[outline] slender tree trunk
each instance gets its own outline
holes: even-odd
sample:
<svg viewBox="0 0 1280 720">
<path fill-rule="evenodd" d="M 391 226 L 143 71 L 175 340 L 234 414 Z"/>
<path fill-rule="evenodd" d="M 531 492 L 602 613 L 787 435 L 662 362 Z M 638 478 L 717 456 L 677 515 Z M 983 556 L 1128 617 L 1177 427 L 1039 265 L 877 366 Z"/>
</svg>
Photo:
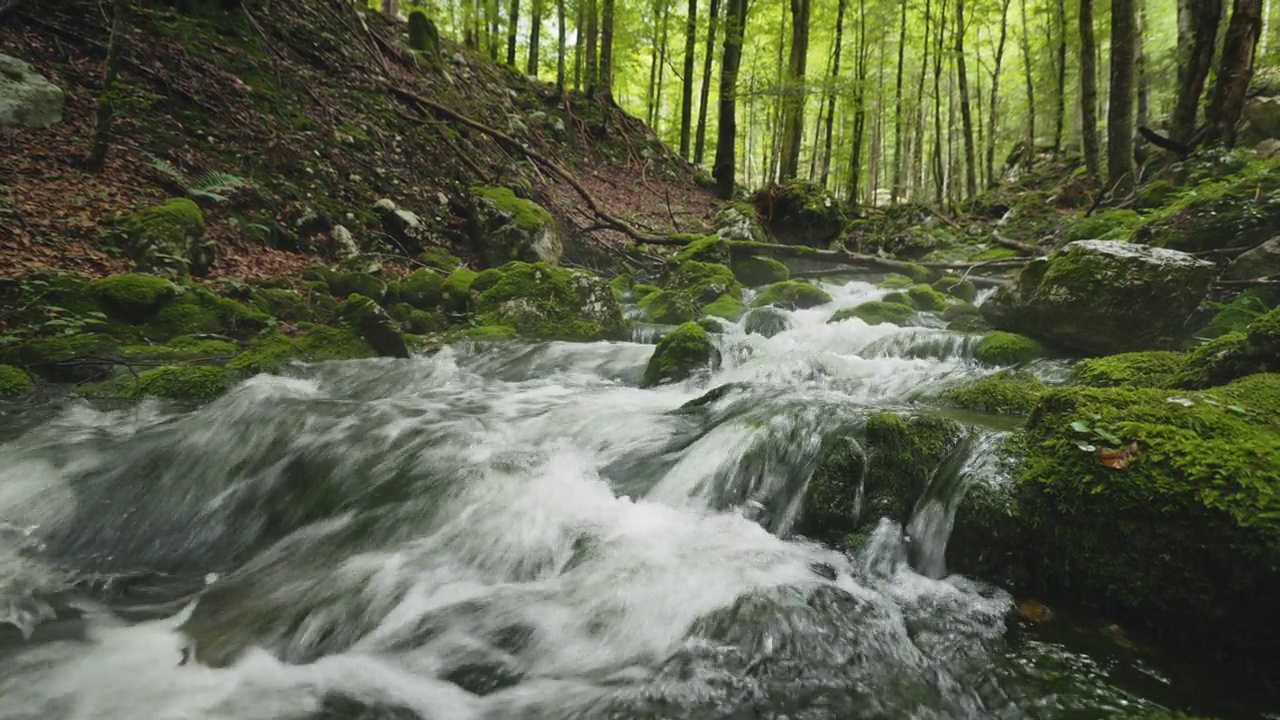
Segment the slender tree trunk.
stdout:
<svg viewBox="0 0 1280 720">
<path fill-rule="evenodd" d="M 913 173 L 912 186 L 914 198 L 922 195 L 924 191 L 926 144 L 926 131 L 928 112 L 928 103 L 925 93 L 932 42 L 932 0 L 926 0 L 923 32 L 922 36 L 923 58 L 921 63 L 916 96 L 919 104 L 914 136 Z"/>
<path fill-rule="evenodd" d="M 669 10 L 669 0 L 662 0 L 662 14 L 658 52 L 657 82 L 655 94 L 655 103 L 654 118 L 651 124 L 654 132 L 660 136 L 664 119 L 662 113 L 668 49 L 670 11 Z"/>
<path fill-rule="evenodd" d="M 942 206 L 945 189 L 943 161 L 943 138 L 941 77 L 943 70 L 945 29 L 947 24 L 947 0 L 941 0 L 939 7 L 939 19 L 935 26 L 936 32 L 936 51 L 934 55 L 934 129 L 933 168 L 935 204 Z"/>
<path fill-rule="evenodd" d="M 851 154 L 848 199 L 849 205 L 856 205 L 858 201 L 862 167 L 866 112 L 865 107 L 866 63 L 866 13 L 865 0 L 859 0 L 859 18 L 855 62 L 855 73 L 853 146 Z"/>
<path fill-rule="evenodd" d="M 587 42 L 585 54 L 585 90 L 588 95 L 594 95 L 598 84 L 598 73 L 599 67 L 597 58 L 598 38 L 598 11 L 596 0 L 580 0 L 586 4 L 585 12 L 587 16 Z"/>
<path fill-rule="evenodd" d="M 836 97 L 836 87 L 839 77 L 842 51 L 844 22 L 847 8 L 848 0 L 839 0 L 837 16 L 836 32 L 834 41 L 833 58 L 830 80 L 827 96 L 827 113 L 825 123 L 821 183 L 826 188 L 829 179 L 830 159 L 832 151 L 833 135 L 833 125 Z"/>
<path fill-rule="evenodd" d="M 600 46 L 599 88 L 596 93 L 604 99 L 613 102 L 613 82 L 614 78 L 613 65 L 613 47 L 615 0 L 603 0 Z"/>
<path fill-rule="evenodd" d="M 803 135 L 803 119 L 805 100 L 805 83 L 808 42 L 810 0 L 790 0 L 792 16 L 792 39 L 788 73 L 788 83 L 784 91 L 783 110 L 784 114 L 782 146 L 780 169 L 780 181 L 792 180 L 797 176 L 799 156 Z"/>
<path fill-rule="evenodd" d="M 901 5 L 896 79 L 895 83 L 894 152 L 891 191 L 891 203 L 897 203 L 903 194 L 903 175 L 905 148 L 903 136 L 903 92 L 908 0 L 902 0 Z"/>
<path fill-rule="evenodd" d="M 1260 37 L 1262 22 L 1262 0 L 1235 0 L 1211 102 L 1208 113 L 1212 136 L 1230 145 L 1234 145 L 1236 137 L 1236 127 L 1242 114 L 1247 90 L 1253 75 L 1255 53 Z"/>
<path fill-rule="evenodd" d="M 779 160 L 782 143 L 783 104 L 786 92 L 785 81 L 787 65 L 783 62 L 786 44 L 782 39 L 786 36 L 789 9 L 787 1 L 778 4 L 780 12 L 780 25 L 778 51 L 770 117 L 771 124 L 768 136 L 769 140 L 765 165 L 765 184 L 775 182 L 778 177 Z"/>
<path fill-rule="evenodd" d="M 1108 115 L 1108 182 L 1115 198 L 1127 197 L 1136 186 L 1133 136 L 1135 128 L 1134 104 L 1135 100 L 1136 52 L 1136 11 L 1135 0 L 1112 0 L 1110 80 Z"/>
<path fill-rule="evenodd" d="M 1028 108 L 1026 144 L 1026 157 L 1029 163 L 1033 161 L 1035 156 L 1036 126 L 1036 109 L 1033 70 L 1029 37 L 1029 27 L 1027 13 L 1027 0 L 1020 0 L 1022 29 L 1022 49 Z"/>
<path fill-rule="evenodd" d="M 556 86 L 558 91 L 563 92 L 566 84 L 566 43 L 567 37 L 565 0 L 556 0 L 557 26 L 557 65 Z"/>
<path fill-rule="evenodd" d="M 689 0 L 686 33 L 685 54 L 683 68 L 680 134 L 680 156 L 686 160 L 690 159 L 693 106 L 693 93 L 695 73 L 697 34 L 697 0 Z"/>
<path fill-rule="evenodd" d="M 99 96 L 94 140 L 85 164 L 89 170 L 99 170 L 103 167 L 109 148 L 111 136 L 111 126 L 114 114 L 116 88 L 125 40 L 124 36 L 131 4 L 131 0 L 114 0 L 110 35 L 105 63 L 102 88 Z"/>
<path fill-rule="evenodd" d="M 1055 119 L 1053 149 L 1055 154 L 1061 151 L 1063 140 L 1066 118 L 1066 86 L 1067 40 L 1065 8 L 1065 0 L 1057 0 L 1054 19 L 1056 28 L 1057 39 L 1056 52 L 1056 92 Z"/>
<path fill-rule="evenodd" d="M 1178 0 L 1177 89 L 1170 133 L 1172 138 L 1186 142 L 1191 139 L 1196 130 L 1200 102 L 1213 61 L 1215 44 L 1222 11 L 1222 0 Z"/>
<path fill-rule="evenodd" d="M 719 0 L 711 0 L 708 22 L 708 33 L 703 68 L 694 156 L 695 164 L 701 164 L 704 158 L 706 130 L 715 40 L 718 22 L 719 6 Z"/>
<path fill-rule="evenodd" d="M 1097 64 L 1098 60 L 1093 21 L 1093 0 L 1081 0 L 1079 21 L 1081 53 L 1080 60 L 1080 94 L 1082 143 L 1087 173 L 1093 182 L 1097 183 L 1101 176 L 1100 142 L 1097 124 Z"/>
<path fill-rule="evenodd" d="M 509 9 L 509 22 L 507 30 L 507 64 L 513 67 L 516 65 L 517 37 L 519 12 L 519 0 L 510 0 Z"/>
<path fill-rule="evenodd" d="M 966 197 L 971 197 L 977 194 L 977 166 L 974 139 L 974 130 L 970 102 L 965 60 L 964 37 L 966 30 L 964 16 L 964 0 L 957 0 L 956 47 L 957 72 L 965 156 Z"/>
<path fill-rule="evenodd" d="M 541 26 L 544 0 L 533 0 L 529 46 L 527 74 L 536 78 L 538 74 Z"/>
<path fill-rule="evenodd" d="M 713 172 L 719 196 L 724 199 L 732 198 L 735 182 L 736 160 L 736 87 L 742 52 L 744 26 L 745 26 L 748 0 L 727 0 L 726 7 L 724 51 L 721 70 L 717 146 Z"/>
<path fill-rule="evenodd" d="M 1136 48 L 1137 116 L 1137 125 L 1144 126 L 1148 125 L 1149 119 L 1149 78 L 1145 36 L 1148 25 L 1147 6 L 1145 0 L 1136 0 L 1138 21 L 1135 34 L 1136 40 Z"/>
<path fill-rule="evenodd" d="M 382 12 L 387 18 L 394 19 L 398 16 L 398 0 L 382 0 L 381 5 Z"/>
<path fill-rule="evenodd" d="M 655 125 L 656 105 L 656 92 L 660 62 L 658 50 L 660 39 L 660 26 L 661 6 L 667 0 L 654 0 L 652 5 L 653 19 L 652 35 L 650 45 L 650 69 L 648 87 L 646 98 L 646 122 L 651 128 Z"/>
<path fill-rule="evenodd" d="M 574 54 L 574 91 L 582 91 L 583 74 L 585 13 L 586 0 L 578 0 L 576 10 Z"/>
<path fill-rule="evenodd" d="M 491 59 L 496 62 L 499 57 L 499 47 L 500 43 L 499 34 L 499 25 L 500 13 L 499 0 L 485 0 L 488 18 L 488 46 Z"/>
<path fill-rule="evenodd" d="M 999 124 L 998 113 L 1000 76 L 1007 37 L 1008 10 L 1012 0 L 1003 0 L 1001 14 L 999 38 L 991 76 L 992 82 L 990 93 L 990 97 L 986 151 L 986 171 L 988 187 L 995 187 L 997 180 L 994 162 Z"/>
</svg>

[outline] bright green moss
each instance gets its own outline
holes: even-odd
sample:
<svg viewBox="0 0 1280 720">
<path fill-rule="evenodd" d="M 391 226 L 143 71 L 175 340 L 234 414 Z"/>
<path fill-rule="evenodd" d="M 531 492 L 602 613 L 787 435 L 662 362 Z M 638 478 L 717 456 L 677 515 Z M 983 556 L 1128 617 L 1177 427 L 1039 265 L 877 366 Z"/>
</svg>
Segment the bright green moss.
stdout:
<svg viewBox="0 0 1280 720">
<path fill-rule="evenodd" d="M 490 202 L 498 211 L 511 216 L 514 224 L 523 231 L 532 234 L 538 234 L 548 227 L 554 227 L 554 220 L 549 212 L 535 202 L 517 197 L 511 189 L 505 187 L 483 186 L 474 186 L 469 189 L 471 193 Z"/>
<path fill-rule="evenodd" d="M 741 299 L 727 293 L 704 307 L 703 312 L 707 315 L 725 319 L 735 322 L 746 312 L 747 308 Z"/>
<path fill-rule="evenodd" d="M 145 318 L 177 295 L 177 289 L 170 281 L 156 276 L 137 274 L 123 274 L 109 277 L 93 282 L 89 287 L 92 294 L 112 313 L 127 320 L 139 320 Z"/>
<path fill-rule="evenodd" d="M 477 277 L 470 288 L 474 295 L 474 320 L 478 325 L 509 326 L 525 337 L 574 341 L 586 341 L 622 337 L 626 326 L 611 289 L 605 281 L 587 272 L 557 267 L 542 263 L 511 262 L 496 270 L 489 270 Z"/>
<path fill-rule="evenodd" d="M 461 260 L 443 248 L 431 248 L 422 253 L 418 258 L 421 263 L 429 268 L 434 269 L 446 274 L 451 272 L 461 266 Z"/>
<path fill-rule="evenodd" d="M 1280 358 L 1280 307 L 1273 309 L 1249 325 L 1246 334 L 1252 352 L 1258 356 L 1276 358 Z"/>
<path fill-rule="evenodd" d="M 685 295 L 674 291 L 662 290 L 646 296 L 639 301 L 638 306 L 645 311 L 645 319 L 650 323 L 676 325 L 694 320 L 698 312 L 696 304 Z"/>
<path fill-rule="evenodd" d="M 917 310 L 929 312 L 940 312 L 946 309 L 947 301 L 944 295 L 929 285 L 920 284 L 909 287 L 906 291 L 913 305 Z"/>
<path fill-rule="evenodd" d="M 828 323 L 836 323 L 852 318 L 857 318 L 870 325 L 877 325 L 887 323 L 898 325 L 905 325 L 914 315 L 914 309 L 907 305 L 898 303 L 878 301 L 869 301 L 852 308 L 847 308 L 837 311 L 829 318 Z"/>
<path fill-rule="evenodd" d="M 717 235 L 706 235 L 704 236 L 692 236 L 692 240 L 679 252 L 674 257 L 675 262 L 682 264 L 691 261 L 724 264 L 730 261 L 730 251 L 728 242 Z"/>
<path fill-rule="evenodd" d="M 648 363 L 643 378 L 644 386 L 649 387 L 670 381 L 679 381 L 688 377 L 697 369 L 705 366 L 712 361 L 715 350 L 707 331 L 695 323 L 689 322 L 681 325 L 665 335 L 658 344 Z"/>
<path fill-rule="evenodd" d="M 732 261 L 731 268 L 734 275 L 745 287 L 759 287 L 789 280 L 790 272 L 786 265 L 775 259 L 765 256 L 748 256 Z"/>
<path fill-rule="evenodd" d="M 1088 217 L 1080 216 L 1068 223 L 1065 232 L 1067 240 L 1071 241 L 1095 239 L 1110 240 L 1126 240 L 1132 235 L 1135 228 L 1142 223 L 1143 219 L 1137 212 L 1127 209 L 1112 209 Z"/>
<path fill-rule="evenodd" d="M 910 295 L 905 292 L 894 291 L 886 294 L 881 298 L 881 302 L 900 304 L 914 309 L 914 303 Z"/>
<path fill-rule="evenodd" d="M 254 308 L 267 315 L 288 322 L 296 322 L 311 319 L 311 311 L 303 297 L 289 289 L 273 288 L 262 288 L 254 291 L 251 296 L 251 302 Z"/>
<path fill-rule="evenodd" d="M 486 325 L 467 329 L 463 334 L 470 339 L 493 340 L 514 338 L 519 335 L 513 328 L 505 326 Z"/>
<path fill-rule="evenodd" d="M 59 371 L 59 364 L 77 358 L 110 356 L 114 349 L 114 342 L 106 335 L 95 333 L 81 333 L 69 335 L 30 339 L 7 346 L 0 346 L 0 362 L 24 367 L 40 376 L 59 380 L 64 374 Z"/>
<path fill-rule="evenodd" d="M 891 289 L 905 289 L 917 283 L 913 278 L 903 274 L 893 273 L 888 276 L 876 286 L 880 288 Z"/>
<path fill-rule="evenodd" d="M 22 369 L 9 365 L 0 364 L 0 399 L 9 400 L 25 395 L 33 389 L 33 384 L 29 376 Z"/>
<path fill-rule="evenodd" d="M 753 307 L 774 306 L 792 310 L 812 308 L 832 301 L 831 296 L 818 287 L 802 281 L 785 281 L 768 286 L 762 290 L 753 303 Z"/>
<path fill-rule="evenodd" d="M 202 402 L 214 399 L 226 391 L 230 384 L 228 372 L 222 367 L 204 365 L 181 365 L 177 366 L 164 366 L 139 373 L 137 383 L 138 395 L 186 401 Z"/>
<path fill-rule="evenodd" d="M 632 286 L 631 290 L 632 298 L 637 304 L 649 296 L 660 291 L 662 289 L 654 285 L 640 283 Z"/>
<path fill-rule="evenodd" d="M 999 246 L 989 248 L 969 258 L 971 262 L 988 262 L 1012 259 L 1020 257 L 1020 253 L 1012 248 L 1000 247 Z"/>
<path fill-rule="evenodd" d="M 443 297 L 443 289 L 445 278 L 431 270 L 419 269 L 402 279 L 398 285 L 398 300 L 418 309 L 429 309 L 438 305 Z"/>
<path fill-rule="evenodd" d="M 176 275 L 203 274 L 213 259 L 211 247 L 201 243 L 205 233 L 204 215 L 197 204 L 186 198 L 173 198 L 159 205 L 137 213 L 124 222 L 123 230 L 127 238 L 126 247 L 127 254 L 141 268 L 166 272 Z"/>
<path fill-rule="evenodd" d="M 122 358 L 132 361 L 163 361 L 228 359 L 239 350 L 235 343 L 214 339 L 201 339 L 186 337 L 181 337 L 160 345 L 129 345 L 120 347 L 118 351 Z"/>
<path fill-rule="evenodd" d="M 471 285 L 478 274 L 464 267 L 458 267 L 446 278 L 441 287 L 441 293 L 442 301 L 446 307 L 456 312 L 461 312 L 467 308 Z"/>
<path fill-rule="evenodd" d="M 990 365 L 1015 365 L 1048 355 L 1047 350 L 1036 340 L 1014 333 L 996 331 L 987 334 L 974 350 L 974 356 L 980 362 Z"/>
<path fill-rule="evenodd" d="M 220 297 L 201 286 L 192 284 L 183 286 L 178 299 L 162 308 L 146 323 L 137 327 L 135 333 L 140 338 L 154 342 L 165 342 L 178 336 L 206 333 L 247 335 L 261 331 L 273 323 L 270 316 L 250 308 L 232 299 Z"/>
<path fill-rule="evenodd" d="M 404 321 L 409 331 L 416 334 L 424 334 L 441 332 L 449 328 L 450 321 L 443 311 L 437 308 L 432 310 L 411 310 Z"/>
<path fill-rule="evenodd" d="M 1082 360 L 1072 368 L 1071 380 L 1077 384 L 1101 387 L 1117 387 L 1122 386 L 1155 388 L 1172 387 L 1175 379 L 1187 364 L 1188 354 L 1166 351 L 1142 351 Z"/>
<path fill-rule="evenodd" d="M 873 523 L 883 516 L 904 524 L 935 471 L 956 448 L 962 433 L 959 423 L 951 419 L 928 415 L 905 416 L 890 412 L 872 414 L 866 421 L 864 445 L 867 455 L 867 467 L 864 486 L 865 504 L 862 516 Z"/>
<path fill-rule="evenodd" d="M 971 384 L 949 390 L 941 398 L 955 406 L 987 413 L 1010 415 L 1028 415 L 1046 388 L 1038 379 L 1028 373 L 1011 370 L 1004 370 Z"/>
<path fill-rule="evenodd" d="M 977 288 L 972 281 L 955 276 L 947 276 L 932 283 L 931 287 L 937 291 L 971 304 L 977 297 Z"/>
<path fill-rule="evenodd" d="M 387 292 L 387 284 L 382 280 L 370 274 L 361 272 L 346 272 L 335 275 L 327 284 L 334 295 L 340 297 L 346 297 L 353 294 L 359 294 L 380 301 L 384 299 Z"/>
<path fill-rule="evenodd" d="M 278 332 L 255 339 L 247 348 L 228 363 L 227 368 L 233 372 L 244 376 L 262 373 L 275 373 L 291 361 L 317 362 L 331 360 L 356 359 L 372 357 L 377 353 L 352 328 L 319 326 L 308 326 L 301 336 L 294 338 Z"/>
</svg>

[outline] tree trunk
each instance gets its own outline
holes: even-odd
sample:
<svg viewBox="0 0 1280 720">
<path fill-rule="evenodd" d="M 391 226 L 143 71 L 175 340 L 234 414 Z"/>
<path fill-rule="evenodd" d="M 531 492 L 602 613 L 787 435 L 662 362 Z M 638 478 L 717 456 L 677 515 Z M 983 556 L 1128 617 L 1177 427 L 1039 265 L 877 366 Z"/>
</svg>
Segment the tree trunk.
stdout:
<svg viewBox="0 0 1280 720">
<path fill-rule="evenodd" d="M 131 0 L 114 0 L 110 36 L 105 64 L 102 88 L 99 96 L 94 139 L 90 152 L 85 162 L 88 169 L 97 171 L 103 167 L 108 152 L 111 136 L 111 124 L 114 115 L 116 88 L 125 40 L 124 36 L 131 4 Z"/>
<path fill-rule="evenodd" d="M 654 98 L 653 117 L 650 124 L 655 134 L 661 137 L 663 94 L 665 83 L 670 17 L 669 0 L 661 0 L 661 11 L 660 34 L 656 53 L 657 65 L 657 71 L 656 86 Z"/>
<path fill-rule="evenodd" d="M 509 22 L 507 30 L 507 65 L 514 67 L 516 64 L 517 37 L 519 10 L 519 0 L 510 0 L 509 9 Z"/>
<path fill-rule="evenodd" d="M 934 114 L 934 139 L 933 156 L 934 198 L 937 205 L 942 206 L 945 188 L 943 160 L 942 107 L 941 75 L 943 71 L 944 39 L 947 20 L 947 0 L 941 0 L 938 21 L 935 25 L 936 33 L 936 50 L 934 54 L 934 82 L 933 86 L 935 102 L 933 106 Z"/>
<path fill-rule="evenodd" d="M 1137 116 L 1136 125 L 1145 126 L 1149 124 L 1149 76 L 1147 63 L 1145 34 L 1148 26 L 1148 18 L 1145 0 L 1137 0 L 1137 5 L 1136 48 Z"/>
<path fill-rule="evenodd" d="M 1087 174 L 1095 184 L 1101 176 L 1100 144 L 1097 123 L 1097 52 L 1094 33 L 1093 18 L 1093 0 L 1081 0 L 1079 21 L 1081 53 L 1080 60 L 1080 94 L 1082 143 Z"/>
<path fill-rule="evenodd" d="M 839 78 L 843 39 L 843 29 L 848 0 L 839 0 L 833 54 L 833 59 L 827 98 L 827 113 L 825 123 L 821 183 L 825 188 L 828 183 L 833 140 L 833 125 L 836 97 L 836 87 Z"/>
<path fill-rule="evenodd" d="M 585 54 L 585 90 L 588 95 L 594 95 L 598 82 L 598 71 L 599 67 L 597 59 L 598 27 L 598 12 L 596 0 L 581 0 L 586 5 L 587 25 L 587 44 Z"/>
<path fill-rule="evenodd" d="M 703 69 L 694 156 L 695 164 L 702 164 L 704 157 L 706 129 L 714 51 L 715 40 L 718 21 L 719 0 L 711 0 L 708 21 L 709 25 Z"/>
<path fill-rule="evenodd" d="M 689 0 L 686 30 L 685 56 L 683 66 L 680 135 L 680 156 L 686 160 L 690 160 L 693 103 L 693 94 L 697 38 L 697 0 Z"/>
<path fill-rule="evenodd" d="M 999 123 L 998 118 L 999 82 L 1007 36 L 1007 27 L 1008 11 L 1012 0 L 1003 0 L 1001 13 L 1000 30 L 993 70 L 991 74 L 992 82 L 990 93 L 987 142 L 986 149 L 986 171 L 988 187 L 995 187 L 997 180 L 994 163 Z"/>
<path fill-rule="evenodd" d="M 859 0 L 859 22 L 855 61 L 855 77 L 853 147 L 851 153 L 848 202 L 851 206 L 857 205 L 861 181 L 862 155 L 863 151 L 866 113 L 865 108 L 866 62 L 866 15 L 865 0 Z"/>
<path fill-rule="evenodd" d="M 398 0 L 382 0 L 381 5 L 382 12 L 387 18 L 394 19 L 398 16 Z"/>
<path fill-rule="evenodd" d="M 544 0 L 533 0 L 527 73 L 530 76 L 536 78 L 538 74 L 540 38 Z"/>
<path fill-rule="evenodd" d="M 499 57 L 499 47 L 500 43 L 499 34 L 499 21 L 500 15 L 499 0 L 485 0 L 487 5 L 488 25 L 488 39 L 489 53 L 492 60 L 496 62 Z"/>
<path fill-rule="evenodd" d="M 925 131 L 927 124 L 927 115 L 928 107 L 925 92 L 931 49 L 932 0 L 925 0 L 925 9 L 924 24 L 922 36 L 923 58 L 921 63 L 916 96 L 919 105 L 914 134 L 913 175 L 912 181 L 913 197 L 922 195 L 924 190 Z"/>
<path fill-rule="evenodd" d="M 964 0 L 957 0 L 956 46 L 957 72 L 965 157 L 966 198 L 977 194 L 977 166 L 974 139 L 974 134 L 965 61 L 964 38 L 966 29 L 964 18 Z"/>
<path fill-rule="evenodd" d="M 718 195 L 724 199 L 732 198 L 735 182 L 736 158 L 736 87 L 742 52 L 743 36 L 746 19 L 748 0 L 727 0 L 726 9 L 724 50 L 719 91 L 719 111 L 716 156 L 713 169 Z"/>
<path fill-rule="evenodd" d="M 1136 70 L 1136 13 L 1135 0 L 1112 0 L 1110 82 L 1108 114 L 1108 183 L 1115 198 L 1126 198 L 1136 186 L 1133 136 L 1135 127 L 1134 105 Z"/>
<path fill-rule="evenodd" d="M 803 134 L 803 119 L 805 100 L 805 83 L 809 25 L 810 0 L 790 0 L 792 16 L 792 39 L 788 70 L 788 84 L 784 91 L 783 109 L 784 113 L 782 147 L 780 162 L 780 181 L 792 180 L 797 176 L 799 155 Z"/>
<path fill-rule="evenodd" d="M 1233 146 L 1236 138 L 1236 127 L 1242 114 L 1247 90 L 1253 75 L 1255 53 L 1260 37 L 1262 21 L 1262 0 L 1235 0 L 1232 14 L 1227 33 L 1212 100 L 1207 113 L 1213 137 Z"/>
<path fill-rule="evenodd" d="M 557 26 L 557 74 L 556 86 L 558 91 L 563 92 L 566 84 L 566 42 L 567 38 L 566 25 L 566 15 L 565 0 L 556 0 Z"/>
<path fill-rule="evenodd" d="M 600 46 L 599 88 L 596 92 L 600 97 L 612 103 L 613 99 L 612 91 L 614 78 L 613 65 L 613 47 L 615 0 L 603 0 Z"/>
<path fill-rule="evenodd" d="M 1054 17 L 1057 35 L 1056 58 L 1056 94 L 1055 117 L 1053 148 L 1055 154 L 1061 151 L 1065 127 L 1066 105 L 1066 78 L 1067 40 L 1065 10 L 1065 0 L 1057 0 Z"/>
<path fill-rule="evenodd" d="M 1027 130 L 1026 139 L 1026 157 L 1029 162 L 1033 160 L 1035 155 L 1036 125 L 1036 113 L 1034 80 L 1029 38 L 1029 28 L 1027 14 L 1027 0 L 1020 0 L 1022 29 L 1022 51 L 1028 106 Z"/>
<path fill-rule="evenodd" d="M 894 143 L 894 154 L 891 190 L 891 203 L 897 203 L 903 194 L 903 172 L 905 149 L 903 138 L 903 90 L 908 0 L 902 0 L 900 21 L 895 94 Z"/>
<path fill-rule="evenodd" d="M 1177 89 L 1174 109 L 1170 127 L 1170 137 L 1181 142 L 1188 142 L 1196 131 L 1200 102 L 1213 61 L 1215 44 L 1222 10 L 1222 0 L 1178 0 Z"/>
<path fill-rule="evenodd" d="M 585 9 L 586 0 L 578 0 L 576 7 L 575 40 L 574 49 L 574 90 L 579 92 L 582 88 L 583 70 Z"/>
</svg>

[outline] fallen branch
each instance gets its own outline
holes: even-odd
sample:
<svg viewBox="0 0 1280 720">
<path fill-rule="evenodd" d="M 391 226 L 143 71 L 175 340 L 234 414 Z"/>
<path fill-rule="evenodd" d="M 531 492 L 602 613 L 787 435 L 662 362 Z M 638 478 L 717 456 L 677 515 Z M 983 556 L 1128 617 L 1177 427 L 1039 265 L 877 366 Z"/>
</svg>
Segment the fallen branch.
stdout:
<svg viewBox="0 0 1280 720">
<path fill-rule="evenodd" d="M 992 241 L 1001 246 L 1017 250 L 1020 252 L 1034 256 L 1042 255 L 1042 250 L 1036 246 L 1003 236 L 998 232 L 992 232 Z"/>
<path fill-rule="evenodd" d="M 1259 278 L 1244 280 L 1219 280 L 1213 284 L 1216 287 L 1252 287 L 1274 285 L 1280 286 L 1280 278 L 1263 277 Z"/>
<path fill-rule="evenodd" d="M 965 270 L 977 267 L 1021 267 L 1032 259 L 1025 258 L 989 261 L 975 263 L 907 262 L 841 250 L 823 250 L 802 246 L 748 242 L 735 242 L 730 244 L 730 251 L 736 257 L 763 255 L 771 257 L 824 262 L 842 263 L 857 269 L 899 273 L 911 276 L 914 269 L 920 267 L 942 270 Z M 674 240 L 666 237 L 664 244 L 685 244 L 686 239 Z"/>
</svg>

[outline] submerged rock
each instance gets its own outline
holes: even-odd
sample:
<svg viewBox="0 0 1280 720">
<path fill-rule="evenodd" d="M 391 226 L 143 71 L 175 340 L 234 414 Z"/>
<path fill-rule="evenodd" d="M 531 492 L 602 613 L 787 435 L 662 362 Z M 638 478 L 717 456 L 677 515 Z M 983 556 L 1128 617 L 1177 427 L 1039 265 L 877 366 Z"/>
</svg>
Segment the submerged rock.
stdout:
<svg viewBox="0 0 1280 720">
<path fill-rule="evenodd" d="M 698 324 L 690 322 L 681 325 L 665 335 L 659 342 L 648 363 L 643 378 L 643 386 L 650 387 L 666 382 L 681 381 L 691 376 L 694 372 L 715 362 L 718 354 L 707 332 Z"/>
<path fill-rule="evenodd" d="M 1180 252 L 1119 242 L 1090 240 L 1069 243 L 1051 257 L 1032 262 L 1014 280 L 1000 288 L 981 308 L 983 317 L 995 328 L 1044 337 L 1057 345 L 1087 353 L 1103 354 L 1137 350 L 1170 348 L 1178 345 L 1185 323 L 1208 292 L 1216 273 L 1213 265 Z"/>
<path fill-rule="evenodd" d="M 517 197 L 509 188 L 477 186 L 471 188 L 476 239 L 488 263 L 497 266 L 510 261 L 541 262 L 558 265 L 563 253 L 563 244 L 554 220 L 549 212 L 533 201 Z"/>
<path fill-rule="evenodd" d="M 770 338 L 790 329 L 790 318 L 785 312 L 771 306 L 752 309 L 744 320 L 744 330 L 749 334 L 758 334 L 766 338 Z"/>
<path fill-rule="evenodd" d="M 47 128 L 61 121 L 65 102 L 65 92 L 40 74 L 30 64 L 9 55 L 0 54 L 0 126 L 34 128 Z"/>
</svg>

